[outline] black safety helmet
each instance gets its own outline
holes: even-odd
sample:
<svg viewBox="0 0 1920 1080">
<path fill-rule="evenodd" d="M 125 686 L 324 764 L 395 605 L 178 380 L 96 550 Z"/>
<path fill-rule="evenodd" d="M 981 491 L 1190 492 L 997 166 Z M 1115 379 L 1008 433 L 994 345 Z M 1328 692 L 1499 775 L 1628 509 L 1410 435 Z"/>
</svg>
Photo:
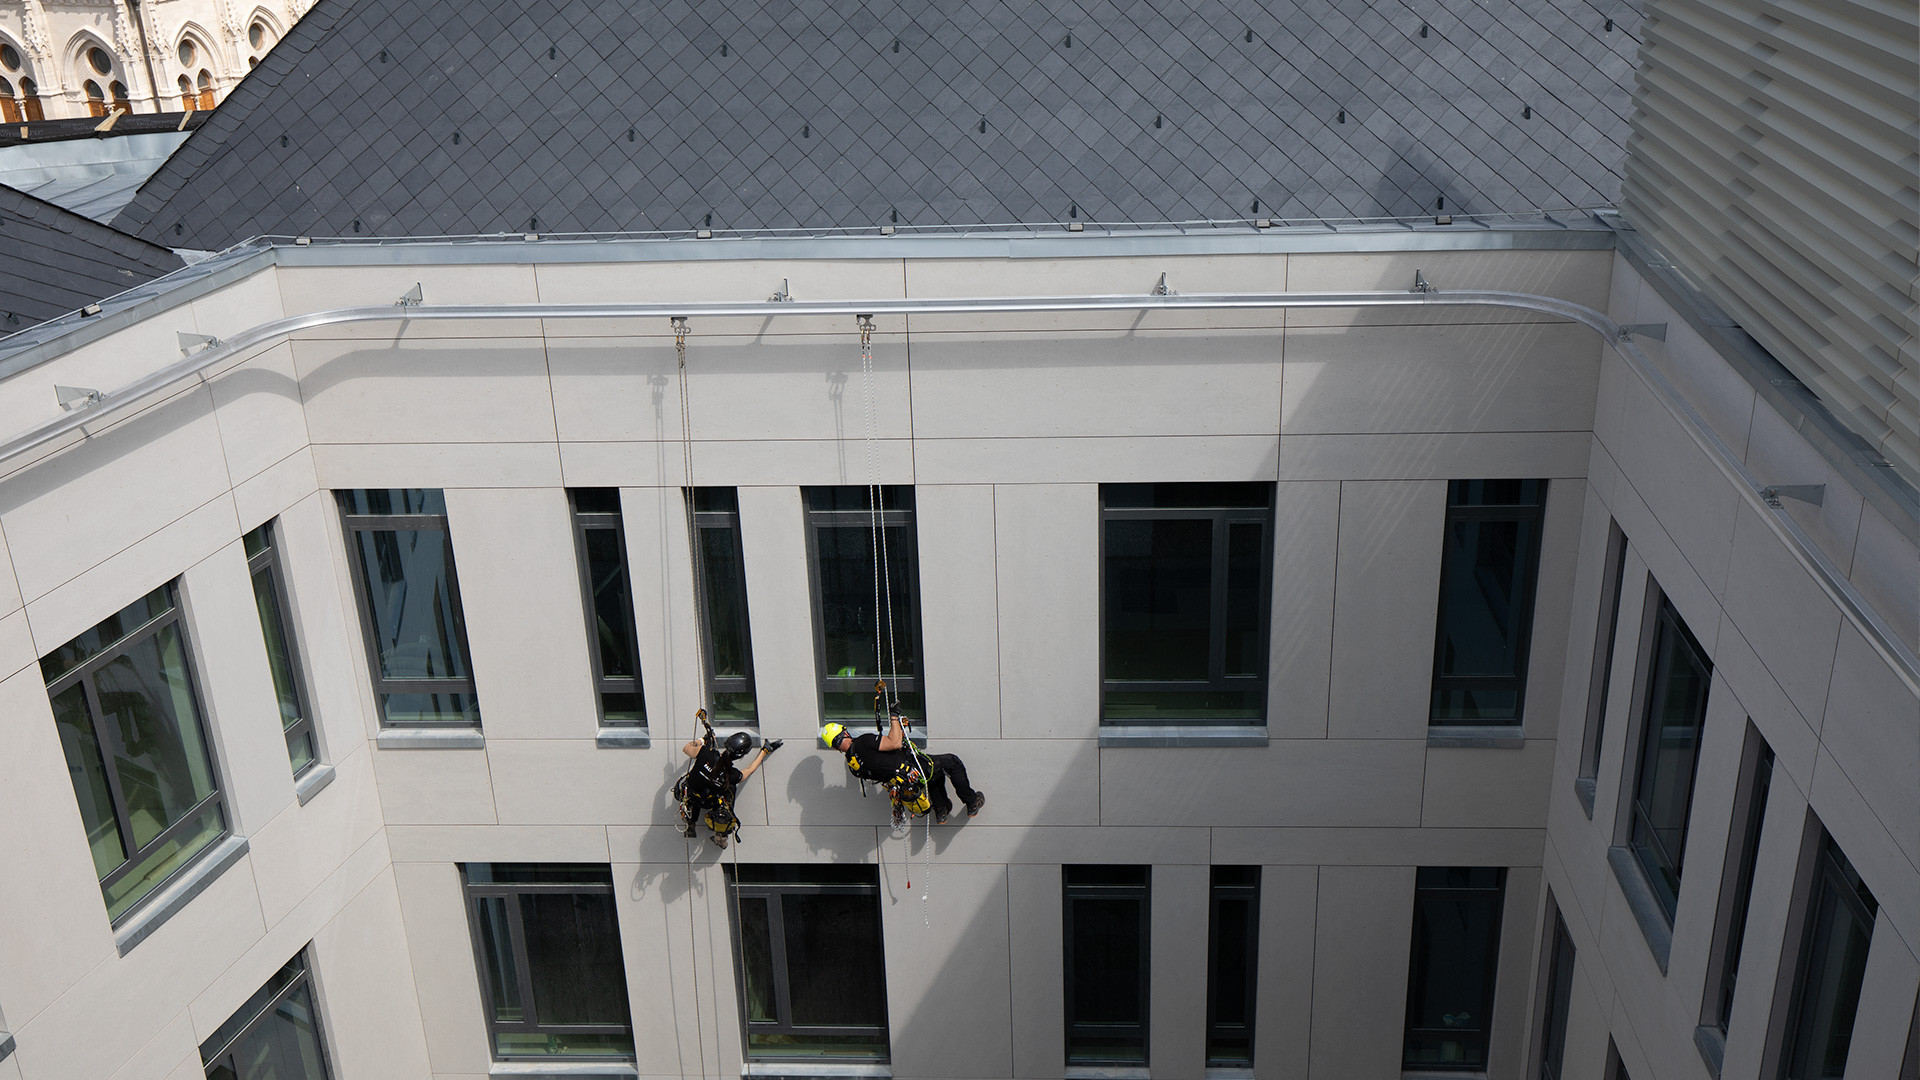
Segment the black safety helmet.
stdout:
<svg viewBox="0 0 1920 1080">
<path fill-rule="evenodd" d="M 725 753 L 732 758 L 744 757 L 753 748 L 753 737 L 745 732 L 736 732 L 728 737 L 725 742 Z"/>
</svg>

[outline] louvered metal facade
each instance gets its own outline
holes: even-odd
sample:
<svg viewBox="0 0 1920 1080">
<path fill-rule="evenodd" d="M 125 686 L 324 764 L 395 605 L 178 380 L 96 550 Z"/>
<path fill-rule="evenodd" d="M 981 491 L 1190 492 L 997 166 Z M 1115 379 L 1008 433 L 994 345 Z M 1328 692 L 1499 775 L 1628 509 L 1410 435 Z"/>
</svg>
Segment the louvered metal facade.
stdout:
<svg viewBox="0 0 1920 1080">
<path fill-rule="evenodd" d="M 1911 0 L 1648 0 L 1622 209 L 1630 222 L 1912 480 L 1920 482 L 1920 356 L 1916 352 L 1917 253 L 1920 238 L 1920 7 Z"/>
</svg>

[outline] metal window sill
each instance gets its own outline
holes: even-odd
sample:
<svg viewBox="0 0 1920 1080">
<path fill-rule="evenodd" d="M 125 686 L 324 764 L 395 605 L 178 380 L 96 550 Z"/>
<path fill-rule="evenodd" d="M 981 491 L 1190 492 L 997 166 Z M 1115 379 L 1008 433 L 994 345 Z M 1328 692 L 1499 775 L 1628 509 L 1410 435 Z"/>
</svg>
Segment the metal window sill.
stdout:
<svg viewBox="0 0 1920 1080">
<path fill-rule="evenodd" d="M 1082 1065 L 1068 1065 L 1063 1072 L 1064 1080 L 1148 1080 L 1151 1071 L 1145 1066 L 1110 1065 L 1106 1066 Z"/>
<path fill-rule="evenodd" d="M 1699 1025 L 1694 1032 L 1694 1042 L 1711 1076 L 1716 1080 L 1721 1077 L 1725 1050 L 1725 1033 L 1710 1025 Z"/>
<path fill-rule="evenodd" d="M 12 1054 L 15 1047 L 15 1040 L 11 1034 L 4 1032 L 0 1032 L 0 1061 L 3 1061 Z"/>
<path fill-rule="evenodd" d="M 1102 725 L 1099 730 L 1099 746 L 1103 748 L 1200 747 L 1266 747 L 1269 741 L 1266 725 L 1226 725 L 1195 723 L 1190 724 L 1140 725 Z"/>
<path fill-rule="evenodd" d="M 1484 1071 L 1439 1071 L 1415 1069 L 1410 1069 L 1401 1072 L 1401 1080 L 1483 1080 L 1488 1074 Z"/>
<path fill-rule="evenodd" d="M 1523 749 L 1525 744 L 1523 730 L 1519 725 L 1451 726 L 1429 726 L 1426 745 L 1433 747 L 1490 748 L 1497 749 Z"/>
<path fill-rule="evenodd" d="M 123 957 L 194 899 L 249 850 L 247 838 L 239 836 L 229 836 L 200 855 L 196 861 L 178 873 L 173 880 L 141 901 L 114 929 L 118 954 Z"/>
<path fill-rule="evenodd" d="M 1672 928 L 1632 850 L 1623 845 L 1608 848 L 1608 862 L 1663 976 L 1667 973 L 1672 940 Z"/>
<path fill-rule="evenodd" d="M 480 749 L 485 747 L 485 736 L 478 728 L 454 727 L 450 728 L 393 728 L 381 730 L 376 737 L 376 746 L 383 750 L 429 749 Z"/>
<path fill-rule="evenodd" d="M 599 748 L 630 748 L 647 749 L 651 747 L 651 738 L 649 730 L 642 726 L 603 726 L 597 729 L 595 744 Z"/>
<path fill-rule="evenodd" d="M 536 1078 L 564 1078 L 568 1080 L 630 1080 L 640 1075 L 634 1062 L 619 1060 L 562 1060 L 558 1061 L 508 1061 L 494 1062 L 489 1069 L 489 1077 Z"/>
<path fill-rule="evenodd" d="M 1240 1066 L 1209 1066 L 1204 1069 L 1203 1080 L 1254 1080 L 1256 1074 L 1253 1068 Z"/>
<path fill-rule="evenodd" d="M 1574 792 L 1588 820 L 1592 819 L 1595 800 L 1595 793 L 1596 781 L 1594 777 L 1580 777 L 1575 779 L 1573 786 Z"/>
<path fill-rule="evenodd" d="M 335 768 L 329 764 L 316 764 L 296 778 L 295 791 L 299 805 L 304 806 L 332 782 L 336 774 Z"/>
<path fill-rule="evenodd" d="M 747 1062 L 742 1067 L 741 1076 L 773 1080 L 788 1078 L 815 1080 L 822 1078 L 890 1078 L 892 1074 L 890 1065 L 882 1063 L 812 1062 Z"/>
</svg>

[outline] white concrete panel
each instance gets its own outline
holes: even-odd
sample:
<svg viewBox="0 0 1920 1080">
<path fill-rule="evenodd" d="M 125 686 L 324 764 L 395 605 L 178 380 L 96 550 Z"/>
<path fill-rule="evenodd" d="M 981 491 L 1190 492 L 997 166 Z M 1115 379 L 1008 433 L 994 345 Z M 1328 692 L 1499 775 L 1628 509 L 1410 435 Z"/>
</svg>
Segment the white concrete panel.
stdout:
<svg viewBox="0 0 1920 1080">
<path fill-rule="evenodd" d="M 1470 828 L 1249 827 L 1217 826 L 1210 829 L 1211 861 L 1220 865 L 1253 864 L 1301 866 L 1340 865 L 1421 865 L 1540 866 L 1546 832 L 1540 829 Z"/>
<path fill-rule="evenodd" d="M 197 331 L 224 340 L 267 321 L 281 318 L 285 314 L 278 279 L 279 267 L 268 266 L 238 281 L 191 300 L 189 304 Z"/>
<path fill-rule="evenodd" d="M 149 408 L 26 472 L 9 477 L 0 498 L 0 527 L 4 527 L 20 591 L 29 602 L 138 543 L 199 507 L 226 494 L 226 470 L 217 428 L 205 391 L 193 391 Z"/>
<path fill-rule="evenodd" d="M 1272 435 L 1140 435 L 1061 438 L 917 438 L 913 446 L 915 475 L 925 483 L 962 483 L 988 481 L 996 483 L 1179 482 L 1273 480 L 1277 474 L 1277 440 Z"/>
<path fill-rule="evenodd" d="M 1747 643 L 1736 625 L 1728 625 L 1718 638 L 1714 671 L 1716 681 L 1737 700 L 1776 755 L 1776 769 L 1788 772 L 1802 788 L 1810 785 L 1819 738 Z"/>
<path fill-rule="evenodd" d="M 339 908 L 339 913 L 313 938 L 313 962 L 337 1076 L 425 1076 L 430 1064 L 417 971 L 435 975 L 444 970 L 437 955 L 430 962 L 411 952 L 415 940 L 404 923 L 395 877 L 387 872 Z M 453 934 L 466 929 L 462 911 L 437 911 Z M 468 968 L 463 974 L 473 978 L 470 960 Z M 478 1027 L 478 1007 L 472 1013 Z"/>
<path fill-rule="evenodd" d="M 248 836 L 294 802 L 293 782 L 277 696 L 273 685 L 256 602 L 241 543 L 237 539 L 182 574 L 180 595 L 185 613 L 190 662 L 198 672 L 203 721 L 214 746 L 233 830 Z"/>
<path fill-rule="evenodd" d="M 389 307 L 416 284 L 421 284 L 426 304 L 453 303 L 477 306 L 533 303 L 539 299 L 532 265 L 522 263 L 493 263 L 476 265 L 402 266 L 361 265 L 338 267 L 278 266 L 276 270 L 286 315 L 351 306 Z M 416 327 L 439 337 L 480 336 L 505 324 L 495 321 L 422 323 Z M 355 332 L 373 335 L 391 335 L 396 324 L 372 323 L 346 327 L 328 327 L 324 333 L 339 338 Z"/>
<path fill-rule="evenodd" d="M 1064 1004 L 1063 906 L 1062 875 L 1059 865 L 1006 866 L 1009 910 L 1023 913 L 1020 918 L 1011 920 L 1009 939 L 1012 992 L 1011 1026 L 1013 1050 L 1013 1077 L 1032 1080 L 1060 1077 L 1065 1061 Z"/>
<path fill-rule="evenodd" d="M 757 697 L 763 734 L 797 740 L 794 749 L 816 739 L 821 707 L 813 633 L 812 604 L 802 494 L 796 487 L 742 487 L 738 493 Z"/>
<path fill-rule="evenodd" d="M 365 663 L 365 644 L 346 573 L 337 507 L 331 492 L 315 492 L 281 512 L 274 531 L 292 614 L 290 625 L 306 678 L 309 708 L 314 714 L 323 760 L 340 761 L 366 742 L 366 732 L 377 725 Z"/>
<path fill-rule="evenodd" d="M 623 489 L 621 493 L 622 519 L 635 612 L 636 634 L 649 727 L 655 738 L 676 746 L 695 731 L 693 713 L 706 702 L 700 681 L 700 648 L 693 606 L 693 580 L 687 535 L 686 500 L 681 488 Z"/>
<path fill-rule="evenodd" d="M 1771 405 L 1762 401 L 1754 407 L 1752 428 L 1745 449 L 1746 464 L 1765 483 L 1788 484 L 1825 483 L 1821 506 L 1790 499 L 1782 499 L 1783 510 L 1804 528 L 1834 564 L 1846 573 L 1852 566 L 1864 501 L 1859 491 Z"/>
<path fill-rule="evenodd" d="M 467 443 L 379 444 L 371 443 L 315 444 L 312 449 L 315 471 L 321 487 L 329 489 L 377 488 L 395 486 L 437 487 L 526 487 L 557 486 L 561 483 L 558 448 L 550 443 L 475 442 Z"/>
<path fill-rule="evenodd" d="M 16 610 L 10 614 L 0 618 L 0 679 L 31 667 L 36 667 L 37 653 L 25 611 Z"/>
<path fill-rule="evenodd" d="M 992 738 L 1002 734 L 998 615 L 995 490 L 987 485 L 947 486 L 921 484 L 915 488 L 915 519 L 918 544 L 920 594 L 925 617 L 920 621 L 930 730 L 942 738 Z"/>
<path fill-rule="evenodd" d="M 881 899 L 881 917 L 893 1077 L 999 1078 L 1012 1075 L 1012 1032 L 1006 1020 L 1012 1010 L 1011 914 L 1005 868 L 997 866 L 939 866 L 930 880 L 914 864 L 915 887 Z M 901 867 L 889 866 L 889 877 Z"/>
<path fill-rule="evenodd" d="M 193 332 L 195 328 L 190 307 L 182 305 L 158 311 L 139 321 L 33 367 L 33 377 L 0 380 L 0 429 L 15 433 L 65 414 L 50 388 L 55 384 L 95 388 L 109 394 L 154 370 L 156 357 L 164 364 L 180 359 L 177 332 Z"/>
<path fill-rule="evenodd" d="M 0 530 L 0 613 L 10 613 L 21 608 L 22 600 L 16 580 L 11 556 L 6 543 L 4 532 Z"/>
<path fill-rule="evenodd" d="M 1674 316 L 1658 295 L 1650 292 L 1642 297 L 1642 316 L 1636 322 L 1667 322 L 1668 330 L 1665 341 L 1643 336 L 1635 337 L 1635 342 L 1724 441 L 1738 451 L 1747 448 L 1758 398 L 1751 384 L 1681 317 Z"/>
<path fill-rule="evenodd" d="M 1916 986 L 1920 986 L 1920 961 L 1916 961 L 1910 947 L 1899 939 L 1884 915 L 1876 922 L 1860 990 L 1859 1003 L 1845 1065 L 1845 1077 L 1863 1080 L 1898 1075 L 1908 1045 L 1907 1034 L 1914 1022 Z"/>
<path fill-rule="evenodd" d="M 0 783 L 0 819 L 14 824 L 0 841 L 0 859 L 21 871 L 0 875 L 0 920 L 11 929 L 0 937 L 0 1008 L 15 1032 L 62 995 L 89 970 L 116 953 L 76 798 L 40 671 L 35 664 L 0 683 L 0 760 L 8 764 Z"/>
<path fill-rule="evenodd" d="M 1339 483 L 1288 482 L 1276 485 L 1274 512 L 1274 563 L 1271 601 L 1270 644 L 1266 721 L 1271 738 L 1316 738 L 1326 736 L 1332 643 L 1327 629 L 1333 624 L 1341 496 Z"/>
<path fill-rule="evenodd" d="M 1625 405 L 1630 386 L 1638 387 L 1638 377 L 1628 370 L 1627 362 L 1609 349 L 1604 349 L 1601 354 L 1599 374 L 1592 427 L 1596 442 L 1612 448 L 1622 445 Z"/>
<path fill-rule="evenodd" d="M 1210 867 L 1198 865 L 1156 865 L 1151 872 L 1149 1046 L 1151 1072 L 1157 1080 L 1200 1080 L 1205 1072 L 1209 967 Z"/>
<path fill-rule="evenodd" d="M 1914 601 L 1914 583 L 1920 580 L 1920 550 L 1877 510 L 1868 505 L 1863 509 L 1849 577 L 1853 584 L 1911 647 L 1920 650 L 1920 604 Z"/>
<path fill-rule="evenodd" d="M 299 450 L 268 466 L 253 476 L 234 485 L 233 496 L 236 514 L 241 521 L 251 523 L 242 526 L 243 531 L 250 531 L 253 525 L 270 519 L 283 510 L 319 490 L 312 450 L 303 445 Z"/>
<path fill-rule="evenodd" d="M 393 862 L 609 862 L 607 830 L 601 825 L 582 826 L 395 826 L 385 829 Z"/>
<path fill-rule="evenodd" d="M 1399 1073 L 1404 1031 L 1408 952 L 1411 937 L 1414 867 L 1324 867 L 1319 873 L 1309 1074 L 1315 1077 L 1388 1077 Z"/>
<path fill-rule="evenodd" d="M 1820 743 L 1884 821 L 1890 834 L 1915 864 L 1920 866 L 1920 798 L 1915 795 L 1916 777 L 1920 777 L 1920 735 L 1913 720 L 1920 711 L 1912 695 L 1888 665 L 1849 624 L 1841 626 L 1833 679 Z"/>
<path fill-rule="evenodd" d="M 1670 519 L 1657 515 L 1624 472 L 1616 478 L 1607 497 L 1609 508 L 1656 583 L 1675 606 L 1711 658 L 1714 654 L 1720 619 L 1719 593 L 1724 581 L 1709 582 L 1676 541 L 1670 530 Z M 1727 534 L 1721 538 L 1722 563 L 1731 543 L 1732 501 L 1725 503 Z M 1737 498 L 1731 491 L 1721 490 L 1728 501 Z"/>
<path fill-rule="evenodd" d="M 550 322 L 546 349 L 558 435 L 562 441 L 677 442 L 684 438 L 676 354 L 670 337 L 559 337 L 552 334 L 564 324 L 558 320 Z"/>
<path fill-rule="evenodd" d="M 1437 481 L 1416 482 L 1359 482 L 1342 484 L 1333 623 L 1329 735 L 1336 738 L 1425 738 L 1428 722 L 1447 485 Z"/>
<path fill-rule="evenodd" d="M 1560 724 L 1556 715 L 1571 662 L 1574 681 L 1584 684 L 1590 653 L 1569 653 L 1570 623 L 1564 613 L 1580 610 L 1573 607 L 1574 577 L 1582 557 L 1581 520 L 1586 504 L 1584 480 L 1564 479 L 1549 483 L 1544 521 L 1541 531 L 1541 549 L 1527 662 L 1525 697 L 1522 719 L 1530 737 L 1557 737 Z M 1597 547 L 1584 557 L 1598 563 L 1605 560 L 1606 531 L 1600 530 Z M 1585 621 L 1579 614 L 1572 618 Z"/>
<path fill-rule="evenodd" d="M 896 298 L 904 295 L 904 266 L 898 257 L 837 260 L 726 257 L 710 245 L 687 241 L 690 249 L 665 260 L 613 263 L 542 262 L 533 268 L 543 300 L 567 303 L 706 301 L 724 300 L 763 302 L 785 284 L 793 297 L 806 300 Z M 817 333 L 821 326 L 851 328 L 851 318 L 769 319 L 766 333 L 796 332 L 801 326 Z M 579 333 L 605 333 L 593 326 L 602 320 L 550 320 L 548 335 L 564 334 L 580 326 Z M 665 319 L 643 325 L 649 332 L 669 333 Z"/>
<path fill-rule="evenodd" d="M 1732 546 L 1735 509 L 1740 498 L 1647 388 L 1635 379 L 1624 393 L 1622 431 L 1617 445 L 1608 445 L 1628 484 L 1646 504 L 1660 528 L 1681 551 L 1692 569 L 1717 597 L 1725 585 L 1728 554 Z M 1645 547 L 1651 546 L 1642 529 L 1628 533 Z M 1651 554 L 1648 562 L 1659 565 Z"/>
<path fill-rule="evenodd" d="M 1012 738 L 1088 738 L 1097 733 L 1100 711 L 1100 494 L 1097 485 L 998 486 L 994 495 L 998 608 L 1000 615 L 1000 679 L 1003 733 Z"/>
<path fill-rule="evenodd" d="M 1412 286 L 1417 268 L 1434 287 L 1445 290 L 1488 289 L 1549 295 L 1605 309 L 1613 273 L 1613 255 L 1608 251 L 1430 251 L 1351 254 L 1296 254 L 1289 257 L 1288 288 L 1294 291 L 1404 291 Z M 1289 313 L 1289 325 L 1348 321 L 1353 317 L 1349 311 L 1309 309 Z"/>
<path fill-rule="evenodd" d="M 1288 328 L 1282 434 L 1484 431 L 1590 431 L 1597 380 L 1597 341 L 1590 329 L 1566 324 L 1511 323 L 1406 327 Z"/>
<path fill-rule="evenodd" d="M 1427 749 L 1422 801 L 1421 825 L 1438 827 L 1530 828 L 1545 820 L 1549 782 L 1552 777 L 1555 743 L 1552 739 L 1527 739 L 1521 749 L 1436 747 Z"/>
<path fill-rule="evenodd" d="M 642 760 L 629 751 L 598 750 L 591 740 L 508 740 L 489 737 L 486 750 L 500 824 L 580 825 L 637 824 L 648 820 L 648 806 L 655 805 L 658 790 Z M 750 812 L 744 788 L 741 797 L 743 819 Z"/>
<path fill-rule="evenodd" d="M 679 442 L 564 442 L 558 446 L 564 487 L 678 487 L 685 483 L 685 446 Z M 711 472 L 702 457 L 702 476 Z"/>
<path fill-rule="evenodd" d="M 250 855 L 266 925 L 275 927 L 347 861 L 381 833 L 382 819 L 368 750 L 364 747 L 334 764 L 337 772 L 332 782 L 303 806 L 291 803 L 250 837 Z"/>
<path fill-rule="evenodd" d="M 1808 722 L 1818 728 L 1824 711 L 1841 617 L 1836 607 L 1753 510 L 1743 505 L 1737 511 L 1726 589 L 1723 595 L 1725 612 Z"/>
<path fill-rule="evenodd" d="M 463 583 L 460 599 L 483 725 L 490 739 L 591 738 L 598 726 L 599 711 L 583 605 L 580 565 L 566 492 L 556 489 L 454 489 L 445 490 L 449 530 L 458 574 Z"/>
<path fill-rule="evenodd" d="M 1537 917 L 1541 910 L 1542 871 L 1532 867 L 1510 867 L 1507 872 L 1495 975 L 1495 992 L 1489 1037 L 1488 1076 L 1525 1076 L 1524 1059 L 1532 1003 L 1529 991 L 1536 963 L 1535 948 L 1543 936 Z"/>
<path fill-rule="evenodd" d="M 1889 830 L 1891 823 L 1868 802 L 1824 746 L 1816 765 L 1809 802 L 1818 818 L 1879 901 L 1880 909 L 1907 942 L 1920 941 L 1920 887 L 1913 864 Z"/>
<path fill-rule="evenodd" d="M 311 439 L 316 443 L 439 443 L 554 440 L 555 423 L 543 343 L 539 338 L 511 337 L 499 331 L 482 339 L 364 340 L 299 340 L 292 344 Z"/>
<path fill-rule="evenodd" d="M 617 912 L 638 1062 L 642 1076 L 715 1076 L 716 1040 L 739 1042 L 738 1027 L 725 1031 L 715 1022 L 718 999 L 731 993 L 733 970 L 724 950 L 701 949 L 703 970 L 693 968 L 693 947 L 697 932 L 691 906 L 705 913 L 707 893 L 723 891 L 721 872 L 704 867 L 693 872 L 676 857 L 674 861 L 644 864 L 617 861 L 612 867 Z M 690 887 L 696 890 L 697 906 L 687 899 Z M 724 970 L 711 968 L 717 960 Z"/>
<path fill-rule="evenodd" d="M 1256 976 L 1254 1057 L 1258 1076 L 1265 1080 L 1307 1080 L 1310 1041 L 1319 867 L 1267 865 L 1261 868 L 1259 907 L 1259 944 Z M 1231 865 L 1235 860 L 1220 858 L 1221 865 Z"/>
<path fill-rule="evenodd" d="M 913 297 L 972 297 L 1078 295 L 1149 295 L 1159 283 L 1160 274 L 1165 274 L 1168 287 L 1183 294 L 1286 291 L 1288 255 L 1161 255 L 1149 261 L 1130 257 L 1096 257 L 914 260 L 906 266 L 906 284 Z M 1216 312 L 1068 313 L 993 316 L 993 328 L 1041 328 L 1128 327 L 1140 324 L 1278 326 L 1281 311 Z M 914 316 L 913 332 L 979 333 L 979 319 L 971 316 Z"/>
<path fill-rule="evenodd" d="M 1808 827 L 1807 800 L 1792 778 L 1776 770 L 1770 782 L 1767 811 L 1763 824 L 1739 972 L 1729 1026 L 1730 1035 L 1722 1070 L 1723 1076 L 1758 1076 L 1766 1033 L 1784 1022 L 1784 1016 L 1775 1019 L 1773 1005 L 1776 987 L 1797 960 L 1798 940 L 1788 946 L 1786 934 L 1790 903 L 1793 897 L 1804 830 Z"/>
<path fill-rule="evenodd" d="M 372 755 L 385 820 L 390 824 L 492 824 L 497 821 L 486 750 L 419 749 L 375 750 Z"/>
<path fill-rule="evenodd" d="M 1035 830 L 1022 825 L 1006 826 L 987 824 L 984 812 L 981 818 L 933 829 L 936 868 L 947 863 L 1043 865 L 1075 863 L 1096 864 L 1206 865 L 1209 859 L 1207 829 L 1164 825 L 1148 827 L 1065 827 Z M 923 829 L 916 828 L 910 843 L 917 859 L 922 857 Z M 900 842 L 888 840 L 882 854 L 889 860 L 899 860 Z"/>
<path fill-rule="evenodd" d="M 1241 749 L 1190 748 L 1174 750 L 1112 749 L 1101 751 L 1101 819 L 1103 824 L 1143 825 L 1163 823 L 1289 826 L 1411 826 L 1419 823 L 1423 766 L 1427 748 L 1422 740 L 1280 740 L 1265 748 Z"/>
<path fill-rule="evenodd" d="M 306 446 L 308 438 L 300 387 L 294 368 L 291 346 L 283 342 L 224 372 L 210 381 L 228 473 L 234 483 L 251 477 Z"/>
<path fill-rule="evenodd" d="M 144 1080 L 149 1077 L 171 1076 L 185 1061 L 198 1067 L 199 1076 L 204 1078 L 204 1066 L 199 1060 L 198 1045 L 188 1013 L 184 1009 L 177 1012 L 153 1038 L 115 1071 L 113 1080 Z"/>
<path fill-rule="evenodd" d="M 1610 258 L 1611 267 L 1609 291 L 1604 309 L 1609 317 L 1620 323 L 1632 323 L 1638 316 L 1641 292 L 1644 284 L 1638 273 L 1628 261 L 1624 253 L 1616 250 Z"/>
<path fill-rule="evenodd" d="M 913 435 L 902 316 L 876 318 L 879 329 L 872 342 L 872 375 L 864 374 L 858 337 L 850 318 L 839 335 L 776 335 L 755 338 L 706 334 L 689 339 L 687 355 L 689 421 L 695 440 L 760 439 L 794 441 L 839 441 L 849 443 L 848 453 L 859 458 L 854 474 L 864 478 L 864 450 L 857 444 L 870 437 L 902 440 Z M 677 397 L 677 387 L 669 386 L 669 402 Z"/>
<path fill-rule="evenodd" d="M 881 484 L 914 484 L 914 445 L 907 437 L 876 439 L 872 446 L 873 462 L 869 466 L 866 447 L 861 441 L 828 439 L 742 439 L 701 441 L 694 448 L 694 479 L 698 486 L 730 486 L 779 484 L 806 485 L 866 485 L 876 477 Z M 648 466 L 638 468 L 638 476 L 651 475 Z M 684 483 L 683 476 L 674 475 L 667 482 Z M 980 481 L 979 476 L 968 476 L 967 481 Z"/>
<path fill-rule="evenodd" d="M 954 335 L 916 333 L 913 340 L 913 433 L 924 438 L 980 438 L 1149 435 L 1278 435 L 1281 400 L 1280 336 L 1272 329 L 1206 332 L 1144 330 L 1085 331 L 1068 334 L 999 333 L 986 340 L 956 340 Z"/>
<path fill-rule="evenodd" d="M 417 1014 L 423 1030 L 427 1058 L 435 1072 L 487 1073 L 491 1062 L 490 1039 L 486 1030 L 480 988 L 460 873 L 454 864 L 397 863 L 391 869 L 404 928 L 404 948 L 411 959 L 412 979 L 417 996 Z"/>
<path fill-rule="evenodd" d="M 1684 851 L 1680 857 L 1684 873 L 1673 923 L 1673 933 L 1667 972 L 1668 981 L 1679 986 L 1704 986 L 1709 965 L 1708 955 L 1722 890 L 1722 874 L 1729 850 L 1740 842 L 1741 833 L 1732 816 L 1746 737 L 1746 719 L 1739 702 L 1722 692 L 1716 697 L 1710 693 L 1690 798 Z"/>
<path fill-rule="evenodd" d="M 1281 436 L 1280 480 L 1442 480 L 1460 478 L 1559 478 L 1585 475 L 1592 440 L 1585 431 L 1550 432 L 1448 431 L 1408 433 L 1290 434 Z"/>
</svg>

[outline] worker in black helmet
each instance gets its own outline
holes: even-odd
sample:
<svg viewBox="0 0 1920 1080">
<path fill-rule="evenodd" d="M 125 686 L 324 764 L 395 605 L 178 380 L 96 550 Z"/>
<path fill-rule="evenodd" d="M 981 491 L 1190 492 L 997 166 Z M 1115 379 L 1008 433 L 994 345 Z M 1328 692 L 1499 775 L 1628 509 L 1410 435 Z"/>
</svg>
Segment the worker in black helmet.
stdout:
<svg viewBox="0 0 1920 1080">
<path fill-rule="evenodd" d="M 867 734 L 855 736 L 839 723 L 827 723 L 820 731 L 821 742 L 846 756 L 848 770 L 860 779 L 880 784 L 891 796 L 894 827 L 904 828 L 906 815 L 921 816 L 931 810 L 935 824 L 946 824 L 954 807 L 946 789 L 949 781 L 971 817 L 976 816 L 984 805 L 986 797 L 971 786 L 964 763 L 955 754 L 929 754 L 910 744 L 905 734 L 903 713 L 896 706 L 888 708 L 890 724 L 885 735 Z"/>
<path fill-rule="evenodd" d="M 724 849 L 730 837 L 737 833 L 739 823 L 734 811 L 734 798 L 738 786 L 755 772 L 771 753 L 783 744 L 782 740 L 765 740 L 755 758 L 743 769 L 733 765 L 753 749 L 753 735 L 737 731 L 718 746 L 704 709 L 696 714 L 704 729 L 702 738 L 686 742 L 682 752 L 693 761 L 689 769 L 676 785 L 675 790 L 686 837 L 696 836 L 696 823 L 703 817 L 712 834 L 711 842 Z"/>
</svg>

